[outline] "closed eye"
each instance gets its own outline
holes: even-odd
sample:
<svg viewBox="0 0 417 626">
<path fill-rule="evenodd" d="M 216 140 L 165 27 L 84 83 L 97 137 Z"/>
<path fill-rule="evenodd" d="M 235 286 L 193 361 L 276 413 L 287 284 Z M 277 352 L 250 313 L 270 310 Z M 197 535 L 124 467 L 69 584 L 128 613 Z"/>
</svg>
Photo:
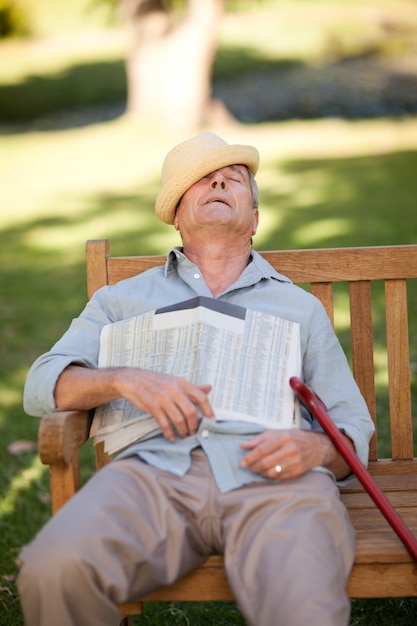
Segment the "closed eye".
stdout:
<svg viewBox="0 0 417 626">
<path fill-rule="evenodd" d="M 244 179 L 244 177 L 241 171 L 238 167 L 232 166 L 230 166 L 227 178 L 235 182 L 242 183 Z"/>
</svg>

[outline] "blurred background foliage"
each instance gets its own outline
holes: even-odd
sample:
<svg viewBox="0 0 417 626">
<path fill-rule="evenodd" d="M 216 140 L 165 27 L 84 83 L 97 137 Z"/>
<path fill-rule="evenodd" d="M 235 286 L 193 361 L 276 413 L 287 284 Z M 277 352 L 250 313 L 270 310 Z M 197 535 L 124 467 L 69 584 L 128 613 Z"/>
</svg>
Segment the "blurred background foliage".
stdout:
<svg viewBox="0 0 417 626">
<path fill-rule="evenodd" d="M 112 254 L 158 254 L 179 243 L 176 233 L 154 218 L 154 200 L 159 188 L 159 168 L 166 151 L 184 136 L 174 129 L 170 134 L 125 114 L 127 88 L 125 61 L 129 43 L 125 25 L 113 7 L 98 0 L 57 1 L 49 0 L 0 0 L 0 192 L 0 626 L 19 626 L 23 623 L 15 586 L 18 550 L 50 516 L 48 477 L 34 450 L 15 455 L 9 446 L 16 441 L 36 442 L 38 421 L 23 414 L 22 392 L 28 366 L 63 333 L 85 302 L 84 241 L 89 238 L 110 237 Z M 417 73 L 417 6 L 414 0 L 260 0 L 229 3 L 221 21 L 211 86 L 219 107 L 210 127 L 231 142 L 256 144 L 260 151 L 261 224 L 254 244 L 259 249 L 417 243 L 416 183 L 417 155 L 416 79 Z M 138 624 L 242 624 L 234 605 L 201 607 L 157 607 L 138 620 Z M 351 624 L 415 626 L 416 600 L 354 602 Z M 375 289 L 374 304 L 379 430 L 384 453 L 390 454 L 386 419 L 384 324 L 381 314 L 381 290 Z M 417 405 L 417 287 L 410 284 L 410 336 L 414 416 Z M 350 340 L 346 333 L 346 297 L 343 290 L 336 294 L 338 331 L 348 353 Z M 84 450 L 85 478 L 92 469 L 91 448 Z M 184 3 L 175 4 L 180 19 Z"/>
<path fill-rule="evenodd" d="M 415 114 L 417 105 L 417 18 L 415 4 L 410 0 L 374 0 L 370 2 L 315 2 L 299 0 L 279 2 L 271 0 L 225 2 L 227 9 L 221 20 L 218 49 L 213 66 L 213 94 L 240 121 L 250 123 L 281 119 L 335 117 L 358 119 Z M 28 37 L 6 40 L 0 51 L 0 123 L 35 119 L 59 110 L 90 105 L 114 104 L 115 111 L 122 112 L 126 104 L 127 87 L 125 60 L 130 46 L 126 28 L 128 20 L 123 20 L 115 7 L 118 3 L 104 0 L 75 0 L 70 3 L 57 3 L 50 0 L 0 0 L 0 14 L 22 15 Z"/>
</svg>

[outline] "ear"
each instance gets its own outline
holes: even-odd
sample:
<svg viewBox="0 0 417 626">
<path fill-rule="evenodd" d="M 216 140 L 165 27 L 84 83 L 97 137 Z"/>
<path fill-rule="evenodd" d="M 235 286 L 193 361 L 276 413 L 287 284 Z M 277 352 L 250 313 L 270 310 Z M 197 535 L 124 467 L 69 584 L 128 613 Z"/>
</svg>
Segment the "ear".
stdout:
<svg viewBox="0 0 417 626">
<path fill-rule="evenodd" d="M 175 229 L 178 231 L 179 231 L 179 224 L 178 217 L 178 213 L 182 199 L 182 197 L 181 197 L 176 206 L 175 211 L 174 220 L 173 224 Z"/>
<path fill-rule="evenodd" d="M 256 234 L 259 222 L 259 210 L 257 209 L 256 208 L 253 212 L 253 222 L 252 235 L 254 235 Z"/>
</svg>

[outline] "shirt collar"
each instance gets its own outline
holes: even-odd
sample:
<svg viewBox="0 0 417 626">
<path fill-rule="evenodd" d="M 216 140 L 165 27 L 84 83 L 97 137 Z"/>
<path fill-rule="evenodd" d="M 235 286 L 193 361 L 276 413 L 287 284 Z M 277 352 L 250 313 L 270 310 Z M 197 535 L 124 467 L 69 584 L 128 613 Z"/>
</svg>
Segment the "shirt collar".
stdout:
<svg viewBox="0 0 417 626">
<path fill-rule="evenodd" d="M 289 278 L 275 270 L 256 250 L 252 249 L 251 256 L 251 261 L 242 274 L 250 274 L 255 281 L 265 278 L 269 279 L 271 278 L 283 282 L 289 283 L 293 282 Z M 183 252 L 182 246 L 175 246 L 168 252 L 164 273 L 166 277 L 176 265 L 190 262 Z"/>
<path fill-rule="evenodd" d="M 256 250 L 252 250 L 252 264 L 262 276 L 264 278 L 272 278 L 281 282 L 291 283 L 292 281 L 286 276 L 276 271 L 269 262 L 264 259 Z"/>
</svg>

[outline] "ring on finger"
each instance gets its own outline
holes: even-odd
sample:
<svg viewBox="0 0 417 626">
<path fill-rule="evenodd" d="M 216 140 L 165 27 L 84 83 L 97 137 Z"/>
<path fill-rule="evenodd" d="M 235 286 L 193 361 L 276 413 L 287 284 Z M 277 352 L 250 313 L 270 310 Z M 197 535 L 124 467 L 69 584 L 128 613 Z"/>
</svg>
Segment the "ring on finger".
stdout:
<svg viewBox="0 0 417 626">
<path fill-rule="evenodd" d="M 277 475 L 281 474 L 282 470 L 282 466 L 278 464 L 274 467 L 274 468 L 277 474 Z"/>
</svg>

